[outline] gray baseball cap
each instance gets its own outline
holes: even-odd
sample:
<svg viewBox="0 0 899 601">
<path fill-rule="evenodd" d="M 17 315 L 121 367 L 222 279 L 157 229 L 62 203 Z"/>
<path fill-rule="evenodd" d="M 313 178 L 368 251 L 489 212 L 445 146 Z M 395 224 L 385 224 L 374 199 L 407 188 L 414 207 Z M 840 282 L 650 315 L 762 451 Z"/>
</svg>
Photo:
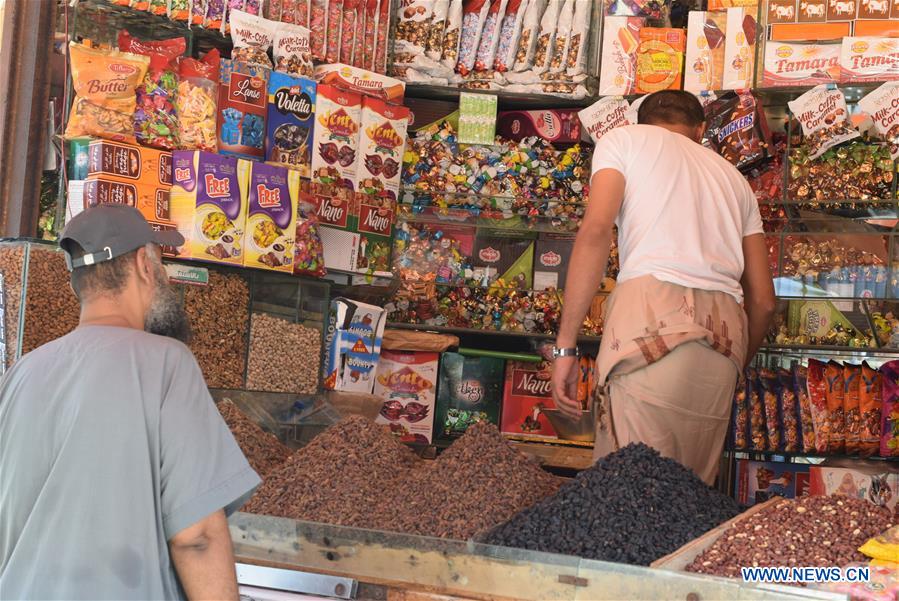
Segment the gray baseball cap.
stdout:
<svg viewBox="0 0 899 601">
<path fill-rule="evenodd" d="M 135 207 L 120 205 L 100 205 L 84 211 L 73 218 L 65 227 L 59 242 L 60 247 L 66 252 L 66 259 L 69 269 L 95 264 L 115 258 L 151 243 L 163 246 L 178 247 L 185 243 L 184 237 L 176 230 L 156 230 Z M 85 251 L 84 256 L 72 260 L 73 241 Z"/>
</svg>

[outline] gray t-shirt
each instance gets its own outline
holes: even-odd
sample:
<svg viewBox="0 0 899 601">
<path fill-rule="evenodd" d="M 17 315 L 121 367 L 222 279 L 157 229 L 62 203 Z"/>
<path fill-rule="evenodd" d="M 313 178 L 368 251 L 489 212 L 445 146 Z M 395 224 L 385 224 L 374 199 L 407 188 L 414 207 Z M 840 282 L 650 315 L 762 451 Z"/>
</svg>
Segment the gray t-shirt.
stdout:
<svg viewBox="0 0 899 601">
<path fill-rule="evenodd" d="M 223 507 L 228 514 L 239 509 L 260 483 L 215 407 L 195 359 L 186 346 L 174 340 L 127 328 L 88 325 L 36 350 L 19 360 L 0 382 L 0 599 L 165 599 L 185 597 L 171 562 L 167 541 L 178 532 Z"/>
</svg>

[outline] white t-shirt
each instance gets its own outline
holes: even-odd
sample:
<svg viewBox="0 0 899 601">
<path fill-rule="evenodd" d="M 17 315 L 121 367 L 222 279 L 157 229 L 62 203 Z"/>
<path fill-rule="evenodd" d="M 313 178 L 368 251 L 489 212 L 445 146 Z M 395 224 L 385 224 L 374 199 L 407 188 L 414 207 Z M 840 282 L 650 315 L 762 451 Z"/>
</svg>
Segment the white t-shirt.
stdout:
<svg viewBox="0 0 899 601">
<path fill-rule="evenodd" d="M 592 173 L 608 168 L 621 172 L 626 181 L 623 203 L 617 219 L 620 262 L 619 282 L 650 274 L 660 280 L 696 289 L 726 292 L 742 303 L 743 293 L 740 281 L 744 268 L 742 238 L 764 232 L 754 193 L 740 172 L 723 157 L 680 134 L 653 125 L 632 125 L 615 129 L 604 135 L 596 146 L 592 164 Z"/>
</svg>

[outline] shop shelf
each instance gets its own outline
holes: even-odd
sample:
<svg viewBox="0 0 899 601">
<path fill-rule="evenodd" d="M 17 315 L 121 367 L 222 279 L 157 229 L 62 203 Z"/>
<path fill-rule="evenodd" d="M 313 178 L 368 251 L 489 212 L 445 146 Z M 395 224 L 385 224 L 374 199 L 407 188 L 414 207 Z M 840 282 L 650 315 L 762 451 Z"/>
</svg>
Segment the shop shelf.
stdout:
<svg viewBox="0 0 899 601">
<path fill-rule="evenodd" d="M 576 233 L 579 224 L 579 220 L 572 219 L 564 221 L 558 218 L 541 216 L 533 217 L 517 215 L 501 218 L 483 217 L 464 210 L 450 211 L 442 211 L 438 209 L 419 212 L 407 211 L 405 207 L 398 206 L 397 222 L 418 223 L 445 226 L 466 226 L 480 229 L 501 230 L 508 233 L 532 234 L 537 233 Z"/>
<path fill-rule="evenodd" d="M 784 105 L 788 102 L 794 100 L 814 87 L 815 86 L 791 86 L 789 87 L 757 87 L 752 90 L 755 96 L 761 100 L 766 105 Z M 835 84 L 845 95 L 847 102 L 854 103 L 884 83 L 882 81 L 877 83 L 855 84 Z"/>
<path fill-rule="evenodd" d="M 899 457 L 884 457 L 878 456 L 862 457 L 855 455 L 836 454 L 796 453 L 791 453 L 780 451 L 760 451 L 741 449 L 726 449 L 724 454 L 741 455 L 737 458 L 751 458 L 755 457 L 774 458 L 781 458 L 790 460 L 801 459 L 812 460 L 816 463 L 830 459 L 840 459 L 857 460 L 876 461 L 888 463 L 895 463 L 899 464 Z"/>
<path fill-rule="evenodd" d="M 501 89 L 493 90 L 461 89 L 457 86 L 437 85 L 418 83 L 406 83 L 406 97 L 453 102 L 458 102 L 460 92 L 488 94 L 498 96 L 500 110 L 555 108 L 584 108 L 594 103 L 597 99 L 594 95 L 590 94 L 583 98 L 573 98 L 567 95 L 545 94 L 532 93 L 528 94 L 508 92 Z"/>
<path fill-rule="evenodd" d="M 854 360 L 860 360 L 869 357 L 877 358 L 886 361 L 899 357 L 899 349 L 893 348 L 866 348 L 842 346 L 807 345 L 788 345 L 766 344 L 760 348 L 759 353 L 765 355 L 777 354 L 794 358 L 813 358 L 818 355 L 825 355 L 833 359 L 841 357 Z"/>
<path fill-rule="evenodd" d="M 400 322 L 388 322 L 387 328 L 421 331 L 429 331 L 439 333 L 453 334 L 465 336 L 475 335 L 480 336 L 491 336 L 538 340 L 554 340 L 557 335 L 550 333 L 534 333 L 496 330 L 486 328 L 482 329 L 445 326 L 437 326 L 425 324 L 412 324 Z M 582 335 L 578 337 L 579 343 L 590 344 L 598 344 L 602 341 L 600 336 L 588 335 Z"/>
</svg>

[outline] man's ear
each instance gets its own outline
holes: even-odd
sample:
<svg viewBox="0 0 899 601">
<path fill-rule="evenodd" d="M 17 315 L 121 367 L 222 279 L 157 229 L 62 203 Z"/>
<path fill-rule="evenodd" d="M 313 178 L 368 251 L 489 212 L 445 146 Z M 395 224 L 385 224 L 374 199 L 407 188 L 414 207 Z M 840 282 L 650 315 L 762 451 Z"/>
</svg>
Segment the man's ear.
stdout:
<svg viewBox="0 0 899 601">
<path fill-rule="evenodd" d="M 148 256 L 146 247 L 142 247 L 137 250 L 135 261 L 135 267 L 137 276 L 140 281 L 145 284 L 151 286 L 155 280 L 152 259 Z"/>
<path fill-rule="evenodd" d="M 703 122 L 699 125 L 698 125 L 695 131 L 694 138 L 697 143 L 701 143 L 706 130 L 706 122 Z"/>
</svg>

